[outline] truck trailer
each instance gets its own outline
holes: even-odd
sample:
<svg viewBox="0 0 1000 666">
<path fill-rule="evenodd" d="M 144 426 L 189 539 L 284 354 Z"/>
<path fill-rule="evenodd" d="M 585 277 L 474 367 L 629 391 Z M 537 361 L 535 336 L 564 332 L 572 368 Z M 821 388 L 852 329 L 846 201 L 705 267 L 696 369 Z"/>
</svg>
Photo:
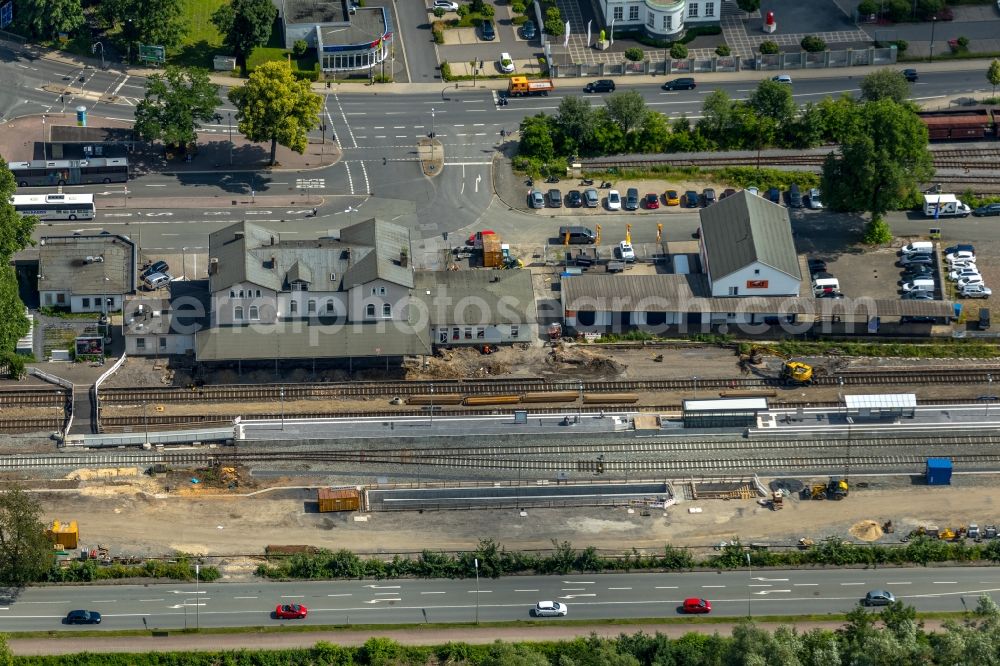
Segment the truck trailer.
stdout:
<svg viewBox="0 0 1000 666">
<path fill-rule="evenodd" d="M 971 208 L 957 199 L 954 194 L 925 194 L 923 210 L 926 217 L 968 217 L 971 213 Z"/>
</svg>

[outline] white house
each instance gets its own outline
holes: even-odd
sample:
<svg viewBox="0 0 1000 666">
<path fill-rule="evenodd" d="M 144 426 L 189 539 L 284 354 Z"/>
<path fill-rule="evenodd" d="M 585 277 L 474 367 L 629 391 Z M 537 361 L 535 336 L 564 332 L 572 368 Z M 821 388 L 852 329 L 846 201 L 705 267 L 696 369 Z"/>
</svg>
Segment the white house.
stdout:
<svg viewBox="0 0 1000 666">
<path fill-rule="evenodd" d="M 613 24 L 615 30 L 635 30 L 640 29 L 654 39 L 675 39 L 683 34 L 686 28 L 696 25 L 717 24 L 720 20 L 723 3 L 731 0 L 599 0 L 599 5 L 603 14 L 606 27 Z"/>
</svg>

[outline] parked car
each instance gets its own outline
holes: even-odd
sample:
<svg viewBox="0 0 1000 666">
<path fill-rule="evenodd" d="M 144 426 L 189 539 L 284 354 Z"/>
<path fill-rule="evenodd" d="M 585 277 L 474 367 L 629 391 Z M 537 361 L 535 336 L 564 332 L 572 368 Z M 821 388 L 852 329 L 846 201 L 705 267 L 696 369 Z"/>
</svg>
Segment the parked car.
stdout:
<svg viewBox="0 0 1000 666">
<path fill-rule="evenodd" d="M 919 79 L 918 73 L 916 69 L 909 68 L 907 69 L 903 69 L 901 73 L 908 82 L 915 82 Z"/>
<path fill-rule="evenodd" d="M 771 80 L 778 83 L 782 84 L 791 85 L 792 81 L 790 75 L 786 74 L 781 74 L 774 76 Z"/>
<path fill-rule="evenodd" d="M 528 20 L 522 25 L 521 30 L 521 35 L 523 39 L 527 40 L 531 40 L 535 38 L 537 33 L 537 29 L 535 24 L 532 20 Z"/>
<path fill-rule="evenodd" d="M 808 195 L 809 208 L 815 210 L 824 208 L 821 198 L 821 194 L 820 190 L 816 188 L 811 188 Z"/>
<path fill-rule="evenodd" d="M 278 619 L 304 619 L 308 613 L 308 609 L 304 606 L 300 604 L 280 604 L 276 606 L 275 613 L 275 617 Z"/>
<path fill-rule="evenodd" d="M 567 206 L 576 208 L 577 207 L 581 207 L 583 203 L 583 198 L 579 190 L 572 190 L 568 192 L 567 199 Z"/>
<path fill-rule="evenodd" d="M 712 609 L 710 601 L 698 598 L 688 598 L 683 601 L 682 608 L 683 612 L 687 614 L 705 614 L 710 613 Z"/>
<path fill-rule="evenodd" d="M 808 259 L 808 265 L 809 271 L 812 275 L 818 272 L 823 272 L 827 270 L 827 264 L 824 260 L 818 259 Z"/>
<path fill-rule="evenodd" d="M 767 198 L 773 203 L 781 205 L 781 191 L 777 188 L 770 188 L 767 193 Z"/>
<path fill-rule="evenodd" d="M 717 202 L 716 193 L 714 189 L 710 188 L 704 188 L 702 194 L 702 198 L 703 202 L 706 207 L 711 205 Z"/>
<path fill-rule="evenodd" d="M 931 292 L 924 290 L 916 290 L 907 292 L 902 295 L 902 300 L 933 300 L 934 298 Z"/>
<path fill-rule="evenodd" d="M 532 190 L 529 194 L 529 202 L 531 207 L 535 209 L 541 209 L 545 207 L 545 198 L 543 194 L 538 190 Z"/>
<path fill-rule="evenodd" d="M 974 284 L 984 284 L 983 276 L 979 275 L 972 275 L 959 279 L 956 284 L 959 289 L 963 289 L 969 285 Z"/>
<path fill-rule="evenodd" d="M 678 192 L 674 190 L 667 190 L 664 195 L 664 199 L 667 206 L 674 206 L 680 204 L 680 198 Z"/>
<path fill-rule="evenodd" d="M 639 209 L 639 194 L 637 188 L 627 188 L 624 207 L 627 210 L 633 211 Z"/>
<path fill-rule="evenodd" d="M 515 72 L 515 67 L 512 59 L 509 53 L 503 52 L 500 57 L 500 68 L 503 73 L 511 73 Z"/>
<path fill-rule="evenodd" d="M 916 279 L 933 277 L 934 271 L 931 266 L 923 265 L 911 265 L 902 273 L 900 283 Z"/>
<path fill-rule="evenodd" d="M 684 207 L 689 208 L 697 208 L 699 205 L 699 196 L 697 192 L 693 191 L 686 191 L 684 195 Z"/>
<path fill-rule="evenodd" d="M 568 612 L 567 605 L 559 602 L 547 601 L 538 601 L 532 611 L 535 617 L 567 616 Z"/>
<path fill-rule="evenodd" d="M 554 208 L 558 208 L 562 207 L 562 199 L 561 190 L 553 188 L 548 191 L 547 196 L 549 206 Z"/>
<path fill-rule="evenodd" d="M 723 192 L 719 197 L 720 200 L 724 199 L 735 194 L 736 194 L 736 190 L 732 188 L 726 188 Z"/>
<path fill-rule="evenodd" d="M 839 299 L 843 299 L 844 297 L 843 293 L 836 291 L 825 291 L 817 295 L 817 298 Z"/>
<path fill-rule="evenodd" d="M 958 295 L 963 298 L 989 298 L 991 295 L 991 289 L 985 286 L 985 284 L 970 284 L 965 287 L 957 290 Z"/>
<path fill-rule="evenodd" d="M 470 246 L 474 246 L 478 237 L 481 238 L 488 236 L 495 235 L 495 231 L 488 229 L 484 229 L 483 231 L 471 233 L 466 242 L 466 245 Z"/>
<path fill-rule="evenodd" d="M 673 91 L 674 90 L 688 90 L 696 88 L 696 83 L 694 78 L 688 77 L 682 77 L 666 82 L 661 86 L 663 90 Z"/>
<path fill-rule="evenodd" d="M 432 9 L 436 9 L 440 8 L 449 11 L 458 11 L 458 3 L 451 0 L 434 0 L 432 7 Z"/>
<path fill-rule="evenodd" d="M 877 589 L 868 592 L 862 603 L 866 606 L 885 606 L 895 602 L 895 597 L 891 592 L 881 589 Z"/>
<path fill-rule="evenodd" d="M 800 188 L 797 184 L 793 183 L 790 187 L 788 195 L 789 207 L 796 208 L 803 208 L 803 199 Z"/>
<path fill-rule="evenodd" d="M 957 281 L 963 278 L 980 275 L 978 268 L 974 266 L 968 266 L 952 270 L 948 275 L 948 279 L 952 281 Z"/>
<path fill-rule="evenodd" d="M 587 208 L 595 208 L 599 206 L 600 198 L 598 191 L 594 188 L 587 188 L 584 192 L 584 201 Z"/>
<path fill-rule="evenodd" d="M 484 41 L 494 41 L 496 37 L 495 27 L 491 20 L 486 19 L 481 22 L 481 36 Z"/>
<path fill-rule="evenodd" d="M 102 620 L 101 614 L 97 611 L 77 610 L 73 610 L 68 613 L 64 619 L 64 623 L 69 624 L 100 624 Z"/>
<path fill-rule="evenodd" d="M 915 253 L 911 254 L 905 255 L 900 258 L 898 263 L 902 266 L 907 266 L 915 264 L 933 265 L 935 263 L 935 259 L 931 254 Z"/>
<path fill-rule="evenodd" d="M 148 290 L 154 290 L 169 284 L 171 277 L 168 273 L 157 272 L 149 275 L 142 279 L 143 283 Z"/>
<path fill-rule="evenodd" d="M 623 261 L 631 263 L 635 261 L 636 257 L 633 246 L 628 242 L 623 240 L 619 243 L 618 252 L 620 257 Z"/>
<path fill-rule="evenodd" d="M 608 210 L 621 210 L 622 204 L 620 193 L 616 190 L 612 189 L 608 191 L 607 206 Z"/>
<path fill-rule="evenodd" d="M 1000 203 L 991 203 L 974 209 L 972 213 L 975 216 L 1000 216 Z"/>
<path fill-rule="evenodd" d="M 952 254 L 959 251 L 966 251 L 970 252 L 974 254 L 975 250 L 974 246 L 970 244 L 957 244 L 945 248 L 944 253 L 945 255 Z"/>
<path fill-rule="evenodd" d="M 922 278 L 918 279 L 914 279 L 913 281 L 905 282 L 901 285 L 901 290 L 905 293 L 915 291 L 932 291 L 934 287 L 934 280 L 927 278 Z"/>
<path fill-rule="evenodd" d="M 950 263 L 961 261 L 975 261 L 976 257 L 974 252 L 967 250 L 958 250 L 945 254 L 945 260 Z"/>
<path fill-rule="evenodd" d="M 747 188 L 746 189 L 747 192 L 756 196 L 760 196 L 760 192 L 758 188 L 754 186 L 751 186 Z"/>
<path fill-rule="evenodd" d="M 160 260 L 155 262 L 144 270 L 139 277 L 143 279 L 155 273 L 166 273 L 169 269 L 169 265 L 164 261 Z"/>
<path fill-rule="evenodd" d="M 616 88 L 614 80 L 608 79 L 603 79 L 587 83 L 584 89 L 584 92 L 589 93 L 601 93 L 614 92 Z"/>
<path fill-rule="evenodd" d="M 655 193 L 648 193 L 645 197 L 645 207 L 649 210 L 654 210 L 659 208 L 659 196 Z"/>
</svg>

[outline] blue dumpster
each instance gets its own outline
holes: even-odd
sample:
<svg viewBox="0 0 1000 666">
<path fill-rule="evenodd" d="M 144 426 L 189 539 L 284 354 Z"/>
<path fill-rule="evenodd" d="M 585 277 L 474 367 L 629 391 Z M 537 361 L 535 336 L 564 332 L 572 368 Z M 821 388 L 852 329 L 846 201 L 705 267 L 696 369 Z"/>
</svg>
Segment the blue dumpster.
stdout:
<svg viewBox="0 0 1000 666">
<path fill-rule="evenodd" d="M 950 485 L 953 466 L 950 458 L 928 458 L 926 465 L 926 480 L 928 485 Z"/>
</svg>

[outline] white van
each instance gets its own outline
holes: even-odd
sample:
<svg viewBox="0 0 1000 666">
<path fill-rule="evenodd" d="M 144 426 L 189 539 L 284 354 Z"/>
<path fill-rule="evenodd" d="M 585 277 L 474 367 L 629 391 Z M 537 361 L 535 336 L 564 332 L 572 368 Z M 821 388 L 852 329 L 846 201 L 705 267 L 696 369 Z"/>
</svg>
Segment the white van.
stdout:
<svg viewBox="0 0 1000 666">
<path fill-rule="evenodd" d="M 818 296 L 826 292 L 839 292 L 840 290 L 839 280 L 836 278 L 821 278 L 812 281 L 812 287 L 814 296 Z"/>
<path fill-rule="evenodd" d="M 689 256 L 681 254 L 682 255 L 674 255 L 673 260 L 674 274 L 689 274 L 690 272 Z"/>
<path fill-rule="evenodd" d="M 901 248 L 900 254 L 904 256 L 911 254 L 933 254 L 934 250 L 934 246 L 932 242 L 928 241 L 916 241 L 908 244 Z"/>
<path fill-rule="evenodd" d="M 918 279 L 915 279 L 909 282 L 905 282 L 902 286 L 902 291 L 906 292 L 915 291 L 921 291 L 934 292 L 936 287 L 936 283 L 934 279 L 928 278 L 922 278 Z"/>
</svg>

